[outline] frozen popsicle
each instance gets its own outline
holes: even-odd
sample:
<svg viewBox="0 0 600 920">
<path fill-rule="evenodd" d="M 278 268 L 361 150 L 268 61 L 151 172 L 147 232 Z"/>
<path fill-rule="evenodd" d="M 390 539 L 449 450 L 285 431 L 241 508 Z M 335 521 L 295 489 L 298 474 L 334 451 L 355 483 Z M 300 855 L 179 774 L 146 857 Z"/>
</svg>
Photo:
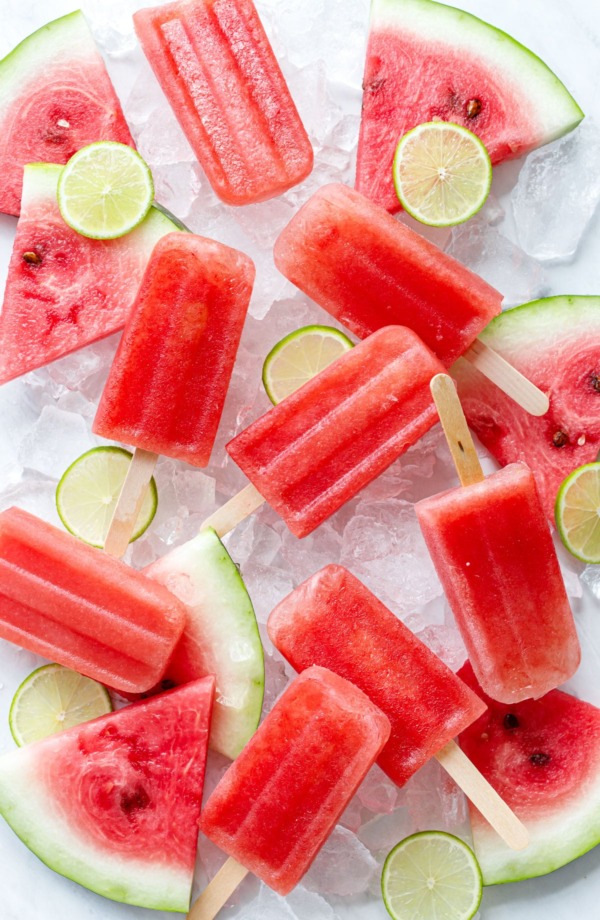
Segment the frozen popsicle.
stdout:
<svg viewBox="0 0 600 920">
<path fill-rule="evenodd" d="M 416 506 L 418 519 L 437 571 L 460 630 L 479 683 L 489 696 L 505 704 L 540 697 L 572 676 L 580 662 L 580 646 L 548 524 L 536 488 L 533 474 L 523 463 L 512 464 L 484 479 L 452 381 L 445 375 L 431 384 L 463 486 L 420 501 Z"/>
<path fill-rule="evenodd" d="M 355 684 L 388 716 L 391 726 L 391 734 L 378 759 L 379 766 L 400 786 L 434 755 L 509 844 L 519 849 L 526 844 L 526 831 L 451 740 L 485 712 L 486 705 L 380 601 L 349 571 L 338 565 L 328 565 L 299 586 L 273 610 L 267 623 L 272 642 L 299 673 L 314 665 L 326 667 Z"/>
<path fill-rule="evenodd" d="M 204 523 L 223 535 L 265 499 L 278 512 L 296 536 L 303 538 L 384 470 L 434 425 L 437 416 L 429 388 L 430 379 L 443 368 L 439 361 L 411 330 L 400 327 L 389 327 L 380 330 L 350 350 L 244 430 L 227 445 L 228 452 L 251 480 L 251 488 L 239 494 Z M 237 513 L 239 496 L 249 499 L 248 507 Z"/>
<path fill-rule="evenodd" d="M 463 355 L 533 414 L 544 414 L 548 408 L 548 398 L 476 337 L 501 310 L 502 295 L 474 273 L 356 191 L 337 183 L 320 188 L 305 204 L 282 232 L 275 243 L 274 256 L 277 267 L 292 282 L 359 337 L 364 338 L 380 328 L 392 324 L 411 327 L 447 368 Z"/>
<path fill-rule="evenodd" d="M 203 808 L 200 824 L 203 833 L 235 860 L 234 867 L 251 871 L 281 895 L 289 893 L 306 872 L 388 738 L 390 729 L 388 719 L 358 688 L 325 668 L 311 667 L 289 685 L 261 726 L 224 776 Z M 214 910 L 206 911 L 206 903 L 220 883 L 217 875 L 190 912 L 189 919 L 214 917 L 221 905 L 213 902 Z"/>
<path fill-rule="evenodd" d="M 84 674 L 120 691 L 137 694 L 153 687 L 161 677 L 184 627 L 186 611 L 182 603 L 165 588 L 125 565 L 23 510 L 11 508 L 0 514 L 0 637 Z"/>
<path fill-rule="evenodd" d="M 133 445 L 137 450 L 111 524 L 104 548 L 113 555 L 121 555 L 126 549 L 158 455 L 164 454 L 201 467 L 208 464 L 227 392 L 252 289 L 255 271 L 252 261 L 242 253 L 213 240 L 178 231 L 162 238 L 153 250 L 105 386 L 92 429 L 101 436 Z"/>
<path fill-rule="evenodd" d="M 313 150 L 252 0 L 181 0 L 149 9 L 142 9 L 134 14 L 134 25 L 143 49 L 163 90 L 215 192 L 228 205 L 243 205 L 274 197 L 304 179 L 313 168 Z"/>
</svg>

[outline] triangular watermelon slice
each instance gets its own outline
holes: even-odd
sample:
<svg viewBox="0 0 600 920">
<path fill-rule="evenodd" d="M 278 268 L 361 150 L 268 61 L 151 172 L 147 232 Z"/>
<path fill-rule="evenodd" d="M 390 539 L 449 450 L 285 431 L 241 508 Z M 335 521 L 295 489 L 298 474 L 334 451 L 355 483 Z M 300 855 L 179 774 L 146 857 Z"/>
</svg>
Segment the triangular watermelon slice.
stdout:
<svg viewBox="0 0 600 920">
<path fill-rule="evenodd" d="M 489 709 L 459 736 L 460 747 L 527 827 L 530 837 L 530 845 L 520 853 L 509 849 L 475 808 L 470 806 L 474 846 L 486 886 L 544 875 L 572 861 L 600 843 L 600 709 L 558 690 L 553 690 L 540 699 L 505 705 L 488 698 L 479 687 L 471 666 L 469 662 L 457 673 L 487 704 Z"/>
<path fill-rule="evenodd" d="M 498 352 L 550 397 L 550 411 L 545 415 L 537 418 L 528 414 L 471 365 L 461 359 L 451 368 L 470 427 L 501 464 L 523 461 L 533 470 L 543 503 L 550 520 L 554 521 L 554 505 L 561 482 L 576 467 L 595 460 L 600 448 L 600 296 L 557 296 L 532 302 L 509 310 L 494 319 L 481 334 L 481 339 Z"/>
<path fill-rule="evenodd" d="M 200 810 L 215 679 L 207 677 L 152 699 L 143 701 L 0 757 L 0 812 L 22 841 L 51 869 L 106 897 L 129 904 L 163 910 L 187 912 L 189 905 L 196 853 Z"/>
<path fill-rule="evenodd" d="M 576 127 L 584 116 L 577 104 L 557 77 L 537 56 L 505 33 L 466 12 L 428 0 L 372 0 L 370 30 L 363 84 L 363 105 L 357 164 L 356 189 L 394 213 L 401 209 L 392 182 L 392 159 L 399 138 L 416 125 L 438 119 L 463 125 L 481 137 L 489 152 L 493 164 L 519 156 L 564 134 Z"/>
<path fill-rule="evenodd" d="M 34 162 L 47 162 L 65 164 L 75 151 L 94 141 L 111 140 L 134 146 L 122 109 L 82 11 L 76 11 L 47 24 L 25 39 L 6 57 L 0 61 L 0 211 L 16 215 L 20 213 L 21 190 L 24 164 Z"/>
<path fill-rule="evenodd" d="M 103 241 L 87 239 L 65 225 L 60 214 L 56 198 L 57 183 L 62 167 L 50 164 L 30 164 L 24 170 L 23 202 L 6 283 L 4 302 L 0 316 L 0 384 L 5 382 L 117 331 L 122 328 L 134 299 L 152 249 L 161 236 L 181 228 L 156 208 L 152 208 L 143 223 L 132 232 L 118 239 Z"/>
</svg>

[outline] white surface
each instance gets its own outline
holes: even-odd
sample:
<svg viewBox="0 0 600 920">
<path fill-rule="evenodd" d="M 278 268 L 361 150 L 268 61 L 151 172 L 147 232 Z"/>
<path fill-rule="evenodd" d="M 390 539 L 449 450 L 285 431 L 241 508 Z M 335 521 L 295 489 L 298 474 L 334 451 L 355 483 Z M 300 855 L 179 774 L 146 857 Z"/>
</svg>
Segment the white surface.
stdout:
<svg viewBox="0 0 600 920">
<path fill-rule="evenodd" d="M 600 23 L 597 0 L 456 0 L 457 4 L 506 30 L 539 54 L 565 82 L 587 115 L 600 124 Z M 299 51 L 305 25 L 315 18 L 322 24 L 307 60 L 323 59 L 331 93 L 347 113 L 358 117 L 368 0 L 266 0 L 258 6 L 271 23 L 279 20 L 282 27 L 275 30 L 274 45 L 280 55 L 285 48 L 287 61 L 297 64 L 306 51 Z M 0 822 L 0 864 L 2 868 L 1 920 L 38 920 L 59 917 L 63 920 L 146 920 L 159 915 L 106 901 L 49 872 Z M 596 918 L 600 896 L 599 849 L 547 878 L 485 890 L 481 915 L 488 920 L 571 920 L 575 916 Z M 597 212 L 572 263 L 545 265 L 549 293 L 600 294 L 600 216 Z M 599 666 L 600 662 L 600 605 L 588 594 L 574 604 L 584 652 L 583 666 L 571 686 L 578 694 L 600 706 Z M 18 40 L 48 20 L 73 9 L 69 0 L 3 0 L 0 16 L 0 55 L 8 52 Z M 31 407 L 24 381 L 17 381 L 0 391 L 0 470 L 21 427 L 40 410 Z M 33 655 L 0 644 L 0 751 L 11 748 L 6 719 L 11 698 L 20 680 L 38 663 Z M 133 41 L 124 37 L 122 53 L 107 55 L 107 66 L 122 99 L 126 100 L 142 63 Z M 112 19 L 118 18 L 119 28 L 126 29 L 131 10 L 144 4 L 124 0 L 120 3 L 90 1 L 84 7 L 100 37 L 106 35 Z M 388 916 L 378 898 L 366 896 L 356 901 L 338 899 L 334 906 L 339 920 L 374 920 Z M 501 232 L 511 233 L 509 196 L 521 164 L 509 164 L 497 170 L 493 190 L 509 213 Z M 0 284 L 5 276 L 16 220 L 0 215 Z M 51 520 L 53 484 L 41 482 L 40 487 Z M 282 573 L 282 592 L 300 580 L 296 569 L 288 584 L 286 571 Z M 323 529 L 316 538 L 324 544 L 326 537 L 337 547 L 332 531 Z M 304 116 L 311 119 L 307 100 L 301 106 Z M 337 177 L 333 168 L 322 169 L 329 179 Z M 300 324 L 290 316 L 286 332 Z M 244 247 L 236 237 L 223 241 Z M 309 918 L 306 910 L 298 916 Z"/>
</svg>

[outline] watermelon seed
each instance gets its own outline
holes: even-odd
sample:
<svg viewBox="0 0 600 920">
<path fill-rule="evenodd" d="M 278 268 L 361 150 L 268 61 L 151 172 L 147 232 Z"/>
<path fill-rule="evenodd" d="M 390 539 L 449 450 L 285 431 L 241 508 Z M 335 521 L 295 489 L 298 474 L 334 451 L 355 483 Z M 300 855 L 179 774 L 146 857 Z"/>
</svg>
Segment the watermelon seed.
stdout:
<svg viewBox="0 0 600 920">
<path fill-rule="evenodd" d="M 466 114 L 469 119 L 472 119 L 479 115 L 482 109 L 482 104 L 480 100 L 475 98 L 469 100 L 466 104 Z"/>
<path fill-rule="evenodd" d="M 36 252 L 30 251 L 26 251 L 28 252 L 23 253 L 23 259 L 26 263 L 31 264 L 40 264 L 42 260 L 40 256 Z"/>
<path fill-rule="evenodd" d="M 531 755 L 529 759 L 532 764 L 536 766 L 543 766 L 547 764 L 551 759 L 549 755 L 543 752 L 536 752 Z"/>
<path fill-rule="evenodd" d="M 504 717 L 503 723 L 505 729 L 509 730 L 513 730 L 519 727 L 519 721 L 517 717 L 512 713 L 507 713 Z"/>
<path fill-rule="evenodd" d="M 553 445 L 557 448 L 561 448 L 565 446 L 568 442 L 568 436 L 564 432 L 560 431 L 555 432 L 552 438 Z"/>
<path fill-rule="evenodd" d="M 600 392 L 600 376 L 596 374 L 592 374 L 591 377 L 591 383 L 592 387 L 595 391 Z"/>
<path fill-rule="evenodd" d="M 150 803 L 150 798 L 144 787 L 139 783 L 132 792 L 125 790 L 121 793 L 120 804 L 121 808 L 124 813 L 129 814 L 134 811 L 146 808 Z"/>
</svg>

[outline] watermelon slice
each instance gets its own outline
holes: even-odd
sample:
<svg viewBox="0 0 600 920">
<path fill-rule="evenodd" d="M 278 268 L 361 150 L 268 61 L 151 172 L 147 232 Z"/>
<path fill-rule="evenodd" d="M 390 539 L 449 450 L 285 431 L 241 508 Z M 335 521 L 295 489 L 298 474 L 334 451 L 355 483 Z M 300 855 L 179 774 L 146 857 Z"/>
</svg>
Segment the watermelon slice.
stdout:
<svg viewBox="0 0 600 920">
<path fill-rule="evenodd" d="M 7 57 L 0 61 L 0 211 L 16 215 L 20 213 L 23 168 L 27 163 L 44 162 L 63 164 L 81 147 L 98 140 L 111 140 L 134 146 L 122 109 L 86 21 L 81 11 L 75 11 L 44 26 L 21 42 Z"/>
<path fill-rule="evenodd" d="M 102 241 L 85 238 L 69 228 L 61 218 L 56 199 L 57 183 L 62 167 L 49 164 L 29 164 L 24 171 L 23 202 L 7 278 L 4 302 L 0 318 L 0 384 L 39 367 L 122 328 L 134 299 L 152 249 L 160 237 L 179 228 L 160 210 L 153 208 L 142 224 L 131 233 L 118 239 Z"/>
<path fill-rule="evenodd" d="M 558 78 L 537 56 L 502 31 L 463 11 L 428 0 L 372 0 L 370 32 L 363 85 L 363 105 L 357 164 L 356 189 L 393 212 L 401 209 L 392 182 L 392 159 L 399 138 L 418 124 L 439 119 L 463 125 L 481 137 L 494 164 L 519 156 L 574 129 L 584 116 L 581 110 Z"/>
<path fill-rule="evenodd" d="M 459 672 L 459 676 L 487 703 L 489 709 L 459 736 L 460 745 L 469 758 L 524 823 L 530 833 L 530 846 L 517 853 L 507 847 L 475 808 L 470 808 L 474 847 L 486 886 L 544 875 L 572 861 L 600 843 L 600 709 L 558 690 L 553 690 L 542 698 L 508 705 L 501 704 L 486 696 L 478 685 L 471 666 L 468 662 Z"/>
<path fill-rule="evenodd" d="M 186 605 L 187 619 L 182 637 L 176 647 L 164 678 L 179 684 L 213 673 L 216 678 L 216 697 L 210 737 L 210 747 L 234 760 L 258 727 L 262 707 L 264 688 L 264 662 L 262 645 L 252 603 L 238 569 L 213 529 L 207 528 L 190 541 L 175 548 L 145 569 L 144 574 L 166 587 Z"/>
<path fill-rule="evenodd" d="M 209 726 L 215 681 L 209 677 L 21 748 L 0 759 L 0 812 L 22 841 L 50 868 L 91 890 L 117 901 L 156 909 L 186 912 L 189 906 L 196 852 Z"/>
<path fill-rule="evenodd" d="M 462 359 L 453 366 L 452 371 L 470 427 L 501 464 L 523 461 L 533 470 L 544 506 L 550 520 L 554 522 L 554 505 L 560 484 L 572 470 L 595 459 L 600 449 L 600 296 L 558 296 L 532 302 L 507 311 L 494 319 L 481 335 L 481 339 L 496 350 L 550 397 L 550 411 L 544 416 L 536 418 L 526 413 L 478 371 Z"/>
</svg>

